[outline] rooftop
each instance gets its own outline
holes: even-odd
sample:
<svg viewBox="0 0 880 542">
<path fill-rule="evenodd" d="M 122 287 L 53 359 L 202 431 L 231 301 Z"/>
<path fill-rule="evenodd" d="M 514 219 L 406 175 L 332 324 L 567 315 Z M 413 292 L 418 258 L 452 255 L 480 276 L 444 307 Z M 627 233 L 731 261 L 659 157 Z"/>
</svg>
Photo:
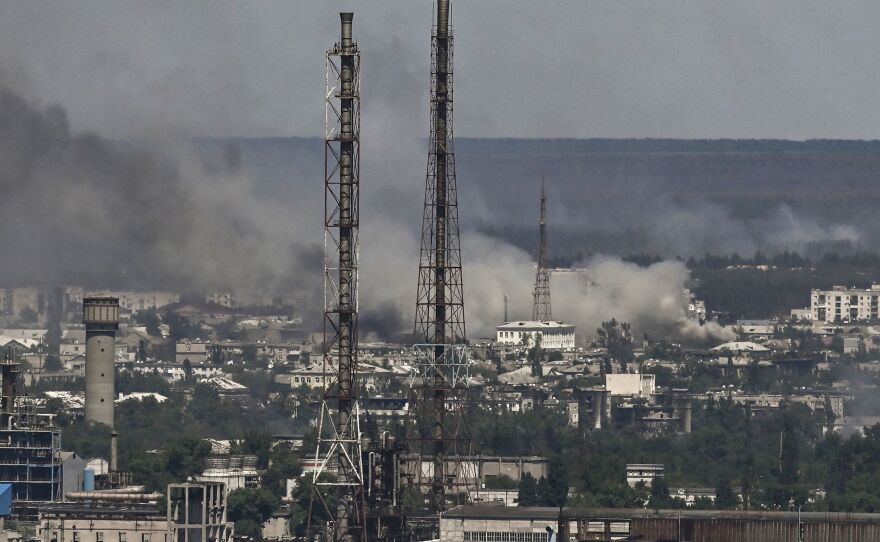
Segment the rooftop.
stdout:
<svg viewBox="0 0 880 542">
<path fill-rule="evenodd" d="M 442 515 L 446 518 L 467 519 L 517 519 L 555 520 L 561 517 L 572 518 L 617 519 L 622 520 L 642 518 L 651 519 L 673 518 L 710 520 L 711 519 L 754 520 L 797 522 L 800 514 L 801 521 L 814 522 L 822 521 L 844 523 L 880 523 L 880 513 L 870 513 L 796 512 L 749 511 L 733 510 L 694 510 L 690 509 L 674 510 L 633 509 L 619 508 L 587 508 L 511 507 L 489 506 L 465 506 L 451 509 Z"/>
<path fill-rule="evenodd" d="M 559 321 L 511 321 L 497 326 L 497 330 L 528 329 L 575 329 L 574 325 Z"/>
</svg>

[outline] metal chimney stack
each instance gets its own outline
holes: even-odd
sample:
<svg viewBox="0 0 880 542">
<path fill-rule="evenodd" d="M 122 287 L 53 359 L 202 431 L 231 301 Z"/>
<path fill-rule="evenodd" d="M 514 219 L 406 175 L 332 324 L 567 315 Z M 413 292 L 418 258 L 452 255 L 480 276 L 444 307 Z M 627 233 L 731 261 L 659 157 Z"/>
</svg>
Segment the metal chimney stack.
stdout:
<svg viewBox="0 0 880 542">
<path fill-rule="evenodd" d="M 115 336 L 119 321 L 119 298 L 107 296 L 96 296 L 83 299 L 83 322 L 86 328 L 86 361 L 85 418 L 87 422 L 95 422 L 104 424 L 111 428 L 114 426 L 115 372 Z"/>
<path fill-rule="evenodd" d="M 324 324 L 323 363 L 326 383 L 319 422 L 315 464 L 320 466 L 313 472 L 314 493 L 307 522 L 307 533 L 313 534 L 313 521 L 320 517 L 329 518 L 325 540 L 335 542 L 359 542 L 367 539 L 361 437 L 358 400 L 357 318 L 359 201 L 360 53 L 352 35 L 353 13 L 342 12 L 340 16 L 340 39 L 326 54 L 324 186 L 325 190 L 324 239 Z M 312 510 L 313 506 L 320 506 L 323 511 Z"/>
</svg>

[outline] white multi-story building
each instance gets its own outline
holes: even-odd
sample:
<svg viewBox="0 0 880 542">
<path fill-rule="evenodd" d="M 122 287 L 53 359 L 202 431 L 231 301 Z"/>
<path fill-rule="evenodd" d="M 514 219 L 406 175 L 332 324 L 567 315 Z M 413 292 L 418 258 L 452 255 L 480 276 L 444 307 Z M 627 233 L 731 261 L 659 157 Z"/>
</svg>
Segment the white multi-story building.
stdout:
<svg viewBox="0 0 880 542">
<path fill-rule="evenodd" d="M 872 284 L 869 289 L 852 289 L 842 286 L 835 286 L 830 290 L 812 289 L 811 294 L 811 302 L 810 313 L 813 322 L 836 323 L 844 323 L 860 321 L 880 320 L 880 284 Z"/>
<path fill-rule="evenodd" d="M 515 321 L 496 326 L 496 342 L 500 344 L 519 345 L 523 343 L 523 339 L 527 337 L 530 346 L 534 345 L 535 338 L 539 335 L 541 336 L 541 348 L 549 350 L 570 350 L 575 348 L 575 326 L 567 323 L 556 321 Z"/>
<path fill-rule="evenodd" d="M 87 292 L 87 295 L 110 295 L 119 298 L 120 307 L 135 312 L 142 310 L 154 310 L 167 305 L 180 302 L 180 295 L 177 293 L 161 291 L 117 291 L 113 292 L 99 291 Z"/>
</svg>

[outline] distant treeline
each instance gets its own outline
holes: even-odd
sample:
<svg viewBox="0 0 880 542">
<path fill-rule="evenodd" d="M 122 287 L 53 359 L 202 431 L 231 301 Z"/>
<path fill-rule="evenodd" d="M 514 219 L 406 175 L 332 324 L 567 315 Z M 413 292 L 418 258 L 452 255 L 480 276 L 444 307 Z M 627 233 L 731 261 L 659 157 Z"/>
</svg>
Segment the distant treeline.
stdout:
<svg viewBox="0 0 880 542">
<path fill-rule="evenodd" d="M 825 254 L 818 258 L 811 258 L 798 253 L 785 251 L 777 254 L 768 254 L 758 251 L 751 256 L 745 256 L 735 253 L 729 255 L 707 254 L 700 258 L 691 257 L 685 262 L 690 270 L 709 269 L 725 269 L 733 267 L 768 266 L 786 269 L 817 267 L 830 268 L 843 268 L 880 271 L 880 254 L 868 252 L 840 253 L 833 252 Z M 558 255 L 548 258 L 549 266 L 557 268 L 570 268 L 585 260 L 585 255 L 579 252 L 571 255 Z M 664 260 L 659 255 L 642 253 L 623 256 L 621 260 L 646 267 Z"/>
<path fill-rule="evenodd" d="M 759 251 L 747 258 L 738 254 L 724 255 L 707 254 L 700 258 L 691 258 L 684 262 L 690 270 L 692 279 L 689 285 L 697 297 L 706 301 L 708 311 L 725 315 L 729 318 L 757 319 L 788 315 L 792 309 L 808 307 L 810 303 L 810 291 L 815 288 L 828 289 L 836 285 L 865 288 L 880 280 L 880 253 L 860 252 L 850 254 L 828 253 L 818 258 L 809 258 L 796 252 L 785 252 L 770 255 Z M 635 254 L 621 258 L 625 261 L 646 267 L 663 260 L 659 256 L 651 254 Z M 550 266 L 560 268 L 572 267 L 585 259 L 581 253 L 569 257 L 559 256 L 550 259 Z"/>
<path fill-rule="evenodd" d="M 611 153 L 632 152 L 641 153 L 664 152 L 710 152 L 714 153 L 723 152 L 880 152 L 880 140 L 848 140 L 818 139 L 802 141 L 771 139 L 658 139 L 651 138 L 639 139 L 610 139 L 606 138 L 586 139 L 527 139 L 505 138 L 456 138 L 457 154 L 482 153 L 535 153 L 548 154 Z"/>
</svg>

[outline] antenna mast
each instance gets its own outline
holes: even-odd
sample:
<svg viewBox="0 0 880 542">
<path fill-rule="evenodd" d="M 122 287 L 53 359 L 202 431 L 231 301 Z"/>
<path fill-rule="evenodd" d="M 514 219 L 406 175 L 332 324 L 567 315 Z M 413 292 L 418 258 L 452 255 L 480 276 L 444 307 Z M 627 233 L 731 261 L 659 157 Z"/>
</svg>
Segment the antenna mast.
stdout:
<svg viewBox="0 0 880 542">
<path fill-rule="evenodd" d="M 546 322 L 552 320 L 550 289 L 550 273 L 547 267 L 546 242 L 546 201 L 543 176 L 541 183 L 539 230 L 540 230 L 540 242 L 538 254 L 536 278 L 533 296 L 534 297 L 533 312 L 533 321 Z"/>
<path fill-rule="evenodd" d="M 443 511 L 447 505 L 446 490 L 462 484 L 461 467 L 462 445 L 470 440 L 461 437 L 463 419 L 457 412 L 462 402 L 454 397 L 466 385 L 468 357 L 466 339 L 456 180 L 453 143 L 452 115 L 453 109 L 453 38 L 449 23 L 449 0 L 436 0 L 436 24 L 431 35 L 431 60 L 430 133 L 414 331 L 416 364 L 411 384 L 415 434 L 408 434 L 410 457 L 416 464 L 408 469 L 412 484 L 429 489 L 431 512 Z M 423 470 L 430 473 L 428 481 L 421 481 Z M 431 465 L 422 467 L 423 460 Z"/>
</svg>

